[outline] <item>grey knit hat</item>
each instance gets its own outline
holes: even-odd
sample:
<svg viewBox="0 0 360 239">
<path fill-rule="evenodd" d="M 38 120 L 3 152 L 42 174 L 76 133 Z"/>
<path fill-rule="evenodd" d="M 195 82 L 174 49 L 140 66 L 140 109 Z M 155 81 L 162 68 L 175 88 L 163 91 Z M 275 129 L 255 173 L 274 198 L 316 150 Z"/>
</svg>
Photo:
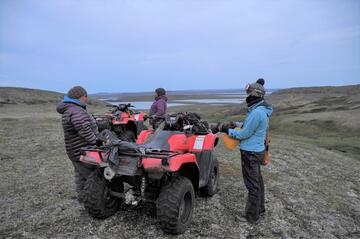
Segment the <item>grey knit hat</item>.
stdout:
<svg viewBox="0 0 360 239">
<path fill-rule="evenodd" d="M 245 88 L 247 94 L 252 96 L 259 97 L 263 98 L 264 97 L 266 92 L 264 86 L 265 82 L 264 79 L 260 78 L 255 83 L 247 84 Z"/>
<path fill-rule="evenodd" d="M 75 86 L 73 87 L 68 91 L 67 96 L 71 97 L 69 98 L 77 99 L 81 98 L 83 96 L 87 96 L 87 92 L 83 87 L 79 86 Z"/>
</svg>

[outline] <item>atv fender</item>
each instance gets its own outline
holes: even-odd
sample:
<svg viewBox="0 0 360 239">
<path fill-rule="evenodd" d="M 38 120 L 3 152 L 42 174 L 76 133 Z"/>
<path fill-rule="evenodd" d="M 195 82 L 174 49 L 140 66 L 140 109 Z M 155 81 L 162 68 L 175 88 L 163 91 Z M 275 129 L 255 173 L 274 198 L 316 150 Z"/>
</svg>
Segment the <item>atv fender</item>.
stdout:
<svg viewBox="0 0 360 239">
<path fill-rule="evenodd" d="M 177 172 L 183 164 L 190 163 L 195 164 L 198 170 L 199 168 L 196 159 L 195 155 L 191 153 L 184 153 L 186 154 L 182 154 L 174 156 L 167 160 L 166 160 L 159 158 L 143 158 L 142 163 L 144 170 L 149 171 L 161 171 L 166 172 L 164 171 L 173 172 Z"/>
<path fill-rule="evenodd" d="M 154 130 L 143 130 L 138 136 L 136 143 L 137 144 L 143 144 L 149 136 L 155 132 Z"/>
<path fill-rule="evenodd" d="M 127 124 L 129 120 L 129 119 L 133 118 L 127 113 L 123 112 L 121 114 L 116 116 L 116 117 L 113 118 L 112 123 L 114 125 L 120 125 Z"/>
<path fill-rule="evenodd" d="M 188 143 L 189 151 L 192 152 L 201 152 L 207 150 L 213 150 L 217 143 L 217 135 L 210 133 L 212 134 L 202 135 L 194 135 L 188 138 Z"/>
<path fill-rule="evenodd" d="M 135 121 L 145 121 L 144 118 L 145 113 L 141 112 L 139 113 L 135 113 L 133 117 Z"/>
<path fill-rule="evenodd" d="M 184 134 L 175 134 L 169 137 L 171 138 L 168 139 L 168 143 L 170 147 L 170 150 L 173 151 L 183 152 L 187 152 L 189 151 L 188 140 L 187 136 Z"/>
<path fill-rule="evenodd" d="M 87 164 L 95 165 L 99 165 L 103 164 L 104 160 L 105 158 L 106 160 L 106 155 L 104 152 L 90 151 L 86 151 L 84 155 L 80 155 L 80 162 Z"/>
<path fill-rule="evenodd" d="M 190 179 L 193 185 L 194 190 L 197 191 L 198 191 L 199 187 L 199 173 L 200 175 L 199 169 L 196 164 L 192 163 L 183 163 L 178 171 L 178 174 L 182 176 L 186 177 Z"/>
</svg>

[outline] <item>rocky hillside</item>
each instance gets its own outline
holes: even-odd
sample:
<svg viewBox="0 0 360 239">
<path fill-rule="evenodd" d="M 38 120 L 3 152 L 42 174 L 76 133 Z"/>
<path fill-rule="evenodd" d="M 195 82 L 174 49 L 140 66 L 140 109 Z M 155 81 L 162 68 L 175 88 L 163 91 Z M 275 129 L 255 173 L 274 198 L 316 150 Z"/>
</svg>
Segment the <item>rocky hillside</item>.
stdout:
<svg viewBox="0 0 360 239">
<path fill-rule="evenodd" d="M 290 107 L 299 107 L 314 102 L 323 102 L 325 106 L 331 107 L 335 107 L 331 104 L 336 102 L 338 107 L 340 104 L 344 105 L 345 103 L 356 104 L 356 106 L 349 106 L 345 108 L 360 106 L 360 84 L 357 85 L 353 85 L 334 87 L 311 87 L 293 88 L 280 90 L 275 92 L 268 97 L 268 101 L 273 104 L 279 109 Z"/>
<path fill-rule="evenodd" d="M 220 143 L 216 150 L 216 154 L 220 163 L 220 192 L 211 198 L 197 197 L 192 222 L 187 232 L 176 238 L 342 238 L 359 238 L 360 234 L 360 181 L 358 174 L 360 167 L 359 161 L 336 152 L 320 148 L 315 145 L 293 141 L 292 137 L 283 137 L 273 136 L 271 145 L 272 163 L 263 169 L 264 180 L 266 189 L 266 214 L 257 227 L 235 221 L 235 216 L 243 211 L 246 203 L 246 190 L 242 180 L 239 150 L 226 151 Z M 34 113 L 32 118 L 22 118 L 23 112 L 14 112 L 4 118 L 0 118 L 0 141 L 1 145 L 0 160 L 0 238 L 174 238 L 163 233 L 158 226 L 156 219 L 147 207 L 129 208 L 124 206 L 113 216 L 105 220 L 96 220 L 90 217 L 81 205 L 77 202 L 73 177 L 73 167 L 65 152 L 60 117 L 54 112 L 41 117 Z M 2 115 L 4 107 L 0 108 Z"/>
<path fill-rule="evenodd" d="M 0 105 L 14 104 L 37 105 L 37 104 L 58 103 L 63 98 L 64 94 L 58 92 L 48 91 L 36 89 L 21 88 L 13 87 L 0 87 Z M 89 104 L 92 105 L 103 105 L 103 102 L 95 100 L 90 99 Z"/>
<path fill-rule="evenodd" d="M 360 159 L 360 124 L 357 122 L 360 117 L 360 85 L 352 85 L 354 86 L 332 87 L 298 88 L 283 90 L 275 93 L 270 96 L 268 100 L 275 106 L 275 113 L 271 120 L 271 128 L 275 133 L 294 137 L 294 138 L 301 137 L 300 140 L 319 145 L 328 149 L 340 151 L 350 156 Z"/>
<path fill-rule="evenodd" d="M 238 150 L 226 151 L 221 142 L 215 151 L 220 164 L 220 192 L 211 198 L 197 197 L 192 222 L 187 232 L 176 238 L 338 238 L 360 238 L 360 162 L 356 157 L 356 147 L 360 146 L 358 126 L 359 110 L 355 95 L 342 92 L 338 94 L 314 92 L 307 102 L 280 105 L 283 101 L 294 102 L 307 96 L 297 96 L 292 89 L 278 92 L 270 97 L 275 107 L 275 112 L 271 122 L 271 164 L 262 168 L 266 193 L 266 214 L 257 227 L 235 221 L 235 216 L 243 211 L 246 203 L 246 190 L 242 180 L 240 154 Z M 54 110 L 56 103 L 29 105 L 25 103 L 5 104 L 0 109 L 0 238 L 175 238 L 164 234 L 157 225 L 156 219 L 147 207 L 129 208 L 124 206 L 113 216 L 104 220 L 96 220 L 90 217 L 84 209 L 76 200 L 73 167 L 65 152 L 60 116 Z M 214 108 L 196 106 L 185 110 L 202 112 L 204 119 L 222 120 L 226 117 L 240 119 L 239 107 L 221 106 Z M 92 109 L 101 111 L 105 108 L 92 106 Z"/>
<path fill-rule="evenodd" d="M 352 86 L 330 87 L 318 87 L 296 88 L 286 89 L 277 91 L 266 97 L 267 102 L 273 105 L 274 111 L 270 123 L 271 133 L 276 135 L 290 137 L 294 140 L 315 144 L 321 147 L 328 149 L 342 152 L 349 156 L 360 159 L 360 124 L 358 123 L 360 118 L 360 85 L 350 85 Z M 209 118 L 213 121 L 240 120 L 244 119 L 247 110 L 246 103 L 245 104 L 219 107 L 216 109 L 196 109 L 202 112 L 205 118 Z"/>
</svg>

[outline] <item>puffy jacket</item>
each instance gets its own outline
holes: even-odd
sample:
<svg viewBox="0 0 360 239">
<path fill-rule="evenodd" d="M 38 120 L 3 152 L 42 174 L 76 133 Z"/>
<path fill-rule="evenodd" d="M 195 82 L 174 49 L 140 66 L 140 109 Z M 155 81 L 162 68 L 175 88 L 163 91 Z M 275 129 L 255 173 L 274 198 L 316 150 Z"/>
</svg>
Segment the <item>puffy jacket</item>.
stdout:
<svg viewBox="0 0 360 239">
<path fill-rule="evenodd" d="M 165 116 L 167 107 L 167 100 L 168 100 L 166 96 L 164 95 L 157 97 L 156 98 L 152 105 L 150 109 L 150 116 L 156 115 L 154 116 L 160 117 L 160 118 Z"/>
<path fill-rule="evenodd" d="M 246 119 L 245 120 L 242 129 L 238 130 L 233 129 L 229 129 L 229 135 L 234 138 L 241 140 L 240 145 L 240 149 L 242 150 L 254 152 L 263 152 L 265 149 L 264 140 L 265 142 L 266 133 L 269 123 L 269 118 L 272 114 L 273 110 L 272 106 L 264 104 L 264 101 L 262 101 L 250 107 L 249 107 Z"/>
<path fill-rule="evenodd" d="M 65 95 L 64 101 L 60 103 L 57 107 L 57 112 L 62 114 L 62 124 L 64 132 L 65 145 L 67 154 L 71 161 L 79 161 L 80 155 L 80 148 L 86 146 L 91 145 L 95 145 L 98 132 L 96 121 L 93 116 L 88 113 L 85 106 L 81 104 L 79 100 L 70 98 Z"/>
</svg>

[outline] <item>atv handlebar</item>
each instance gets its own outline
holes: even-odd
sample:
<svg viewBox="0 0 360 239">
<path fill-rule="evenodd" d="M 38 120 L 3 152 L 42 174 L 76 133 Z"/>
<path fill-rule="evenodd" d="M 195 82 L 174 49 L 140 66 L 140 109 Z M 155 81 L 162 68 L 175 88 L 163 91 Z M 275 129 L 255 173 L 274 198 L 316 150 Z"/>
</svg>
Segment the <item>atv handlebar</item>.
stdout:
<svg viewBox="0 0 360 239">
<path fill-rule="evenodd" d="M 130 108 L 136 108 L 135 106 L 130 103 L 126 104 L 117 104 L 119 105 L 112 104 L 108 104 L 105 106 L 115 108 L 112 110 L 112 114 L 113 113 L 117 111 L 126 112 L 136 113 Z"/>
</svg>

